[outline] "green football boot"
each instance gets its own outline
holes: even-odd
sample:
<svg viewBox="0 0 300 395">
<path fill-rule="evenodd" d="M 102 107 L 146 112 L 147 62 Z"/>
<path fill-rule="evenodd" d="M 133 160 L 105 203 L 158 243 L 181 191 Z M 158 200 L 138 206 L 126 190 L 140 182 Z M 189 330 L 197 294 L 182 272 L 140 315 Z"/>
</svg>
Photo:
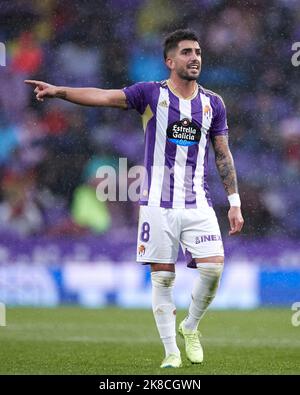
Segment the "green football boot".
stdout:
<svg viewBox="0 0 300 395">
<path fill-rule="evenodd" d="M 162 363 L 160 366 L 160 368 L 178 368 L 182 366 L 181 356 L 177 354 L 169 354 L 162 362 Z"/>
<path fill-rule="evenodd" d="M 183 338 L 185 342 L 185 349 L 187 357 L 192 363 L 197 364 L 202 363 L 203 361 L 203 351 L 199 338 L 199 333 L 196 329 L 195 331 L 186 329 L 184 326 L 184 321 L 182 321 L 179 326 L 178 332 Z"/>
</svg>

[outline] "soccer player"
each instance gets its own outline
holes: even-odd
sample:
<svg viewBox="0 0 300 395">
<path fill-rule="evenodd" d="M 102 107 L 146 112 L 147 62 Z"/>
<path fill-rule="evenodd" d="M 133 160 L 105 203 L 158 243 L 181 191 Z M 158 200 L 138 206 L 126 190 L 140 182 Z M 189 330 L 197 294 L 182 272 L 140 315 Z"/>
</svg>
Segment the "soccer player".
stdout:
<svg viewBox="0 0 300 395">
<path fill-rule="evenodd" d="M 46 98 L 59 98 L 82 105 L 118 107 L 124 109 L 135 109 L 142 115 L 145 134 L 145 176 L 141 186 L 140 215 L 138 229 L 137 262 L 151 264 L 152 298 L 153 312 L 160 337 L 165 349 L 165 357 L 161 364 L 161 368 L 176 368 L 181 366 L 181 355 L 176 343 L 176 310 L 173 299 L 173 289 L 175 277 L 175 266 L 180 243 L 186 256 L 188 267 L 195 268 L 198 272 L 192 290 L 191 300 L 187 316 L 180 324 L 178 332 L 184 339 L 187 358 L 193 363 L 201 363 L 203 359 L 203 351 L 199 340 L 198 325 L 215 296 L 223 269 L 224 253 L 219 225 L 211 203 L 207 182 L 208 147 L 211 140 L 214 149 L 216 165 L 228 197 L 230 205 L 228 215 L 230 226 L 229 234 L 233 235 L 241 231 L 244 222 L 241 212 L 236 173 L 232 156 L 228 144 L 228 131 L 225 106 L 221 97 L 212 91 L 205 89 L 197 83 L 201 68 L 201 50 L 198 37 L 192 30 L 177 30 L 166 37 L 164 44 L 164 61 L 170 72 L 169 80 L 160 82 L 140 82 L 123 89 L 109 90 L 94 88 L 75 88 L 54 86 L 41 81 L 25 80 L 34 86 L 37 100 L 42 101 Z"/>
</svg>

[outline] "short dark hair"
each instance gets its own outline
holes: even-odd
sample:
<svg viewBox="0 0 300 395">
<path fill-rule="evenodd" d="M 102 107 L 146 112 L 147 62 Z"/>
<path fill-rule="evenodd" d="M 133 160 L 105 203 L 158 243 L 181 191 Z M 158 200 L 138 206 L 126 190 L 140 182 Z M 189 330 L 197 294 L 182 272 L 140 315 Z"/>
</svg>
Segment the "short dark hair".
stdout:
<svg viewBox="0 0 300 395">
<path fill-rule="evenodd" d="M 166 60 L 168 52 L 171 50 L 175 49 L 180 41 L 186 40 L 197 41 L 200 45 L 198 36 L 197 35 L 194 31 L 187 29 L 179 29 L 167 35 L 164 41 L 164 49 L 163 53 L 164 55 L 164 59 Z"/>
</svg>

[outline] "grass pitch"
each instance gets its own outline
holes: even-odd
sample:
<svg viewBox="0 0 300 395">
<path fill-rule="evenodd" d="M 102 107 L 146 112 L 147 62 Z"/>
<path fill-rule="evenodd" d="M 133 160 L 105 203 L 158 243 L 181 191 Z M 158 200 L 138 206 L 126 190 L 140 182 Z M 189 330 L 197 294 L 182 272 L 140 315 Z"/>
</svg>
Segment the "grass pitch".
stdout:
<svg viewBox="0 0 300 395">
<path fill-rule="evenodd" d="M 291 323 L 292 310 L 288 309 L 263 309 L 251 311 L 209 311 L 201 323 L 202 341 L 204 352 L 204 363 L 200 365 L 192 365 L 185 357 L 183 341 L 178 337 L 178 344 L 183 356 L 183 367 L 179 369 L 159 369 L 163 355 L 163 348 L 158 337 L 151 310 L 132 310 L 112 308 L 95 310 L 69 307 L 63 307 L 52 309 L 16 308 L 7 308 L 7 327 L 0 327 L 0 374 L 95 374 L 99 375 L 122 374 L 155 374 L 193 374 L 300 374 L 300 327 L 293 327 Z M 184 316 L 184 312 L 178 311 L 177 324 Z"/>
</svg>

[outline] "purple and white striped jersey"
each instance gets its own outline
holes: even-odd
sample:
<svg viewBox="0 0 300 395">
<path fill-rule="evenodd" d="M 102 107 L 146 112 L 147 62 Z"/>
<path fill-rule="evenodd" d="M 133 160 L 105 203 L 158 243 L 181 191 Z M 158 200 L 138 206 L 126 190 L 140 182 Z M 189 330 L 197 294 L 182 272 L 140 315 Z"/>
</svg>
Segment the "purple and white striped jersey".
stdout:
<svg viewBox="0 0 300 395">
<path fill-rule="evenodd" d="M 210 137 L 217 135 L 226 135 L 228 131 L 225 106 L 221 97 L 199 85 L 193 96 L 187 99 L 180 98 L 172 89 L 167 81 L 161 82 L 145 82 L 137 83 L 124 89 L 129 109 L 135 109 L 142 115 L 145 134 L 145 149 L 144 166 L 146 170 L 141 187 L 140 204 L 151 206 L 158 206 L 166 208 L 194 208 L 209 204 L 211 207 L 211 202 L 207 182 L 207 172 L 209 145 Z"/>
</svg>

